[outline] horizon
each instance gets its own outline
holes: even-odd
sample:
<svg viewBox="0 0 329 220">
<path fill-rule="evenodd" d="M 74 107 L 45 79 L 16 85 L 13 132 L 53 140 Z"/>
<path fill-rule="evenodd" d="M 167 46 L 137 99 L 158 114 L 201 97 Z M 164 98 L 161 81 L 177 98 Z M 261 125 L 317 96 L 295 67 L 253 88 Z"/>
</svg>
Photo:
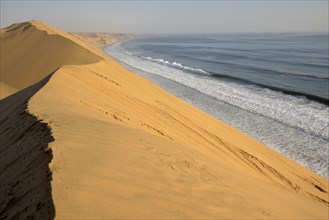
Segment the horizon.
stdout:
<svg viewBox="0 0 329 220">
<path fill-rule="evenodd" d="M 328 33 L 328 1 L 247 1 L 206 1 L 202 2 L 198 1 L 124 1 L 120 2 L 116 1 L 49 1 L 45 2 L 35 1 L 1 1 L 1 28 L 7 27 L 12 24 L 32 20 L 39 20 L 50 25 L 68 32 L 95 32 L 124 33 L 138 35 L 182 35 L 205 34 L 268 34 L 281 33 L 285 34 L 306 33 Z"/>
<path fill-rule="evenodd" d="M 0 0 L 0 26 L 5 28 L 0 30 L 0 205 L 0 219 L 213 219 L 327 219 L 329 207 L 329 150 L 329 92 L 329 67 L 328 2 L 313 0 L 176 0 L 94 0 Z"/>
<path fill-rule="evenodd" d="M 204 35 L 208 36 L 215 35 L 213 36 L 222 35 L 274 35 L 305 35 L 328 35 L 329 37 L 329 33 L 324 31 L 300 32 L 302 31 L 291 32 L 287 31 L 288 32 L 279 32 L 281 31 L 275 32 L 232 32 L 204 33 L 173 33 L 165 34 L 167 33 L 162 33 L 156 34 L 158 33 L 150 34 L 147 33 L 143 34 L 136 34 L 117 32 L 107 32 L 99 31 L 95 32 L 91 31 L 79 31 L 75 32 L 69 31 L 65 31 L 68 33 L 103 33 L 114 34 L 135 35 L 135 37 L 143 37 L 164 36 L 196 36 L 200 36 Z M 61 29 L 60 27 L 57 27 L 49 24 L 41 20 L 27 20 L 25 21 L 20 21 L 1 28 L 1 29 L 5 29 L 15 24 L 32 22 L 33 21 L 37 21 L 53 27 Z"/>
</svg>

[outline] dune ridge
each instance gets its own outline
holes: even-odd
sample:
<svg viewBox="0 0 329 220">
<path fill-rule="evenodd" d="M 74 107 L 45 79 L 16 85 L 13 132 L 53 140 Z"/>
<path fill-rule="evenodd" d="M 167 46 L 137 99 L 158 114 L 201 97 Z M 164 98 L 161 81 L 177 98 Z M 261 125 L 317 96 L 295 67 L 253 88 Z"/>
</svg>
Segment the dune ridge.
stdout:
<svg viewBox="0 0 329 220">
<path fill-rule="evenodd" d="M 1 86 L 0 97 L 2 99 L 15 92 L 28 87 L 38 82 L 60 67 L 71 64 L 82 64 L 93 63 L 102 60 L 106 55 L 93 47 L 79 40 L 64 32 L 46 25 L 38 21 L 25 22 L 14 24 L 4 29 L 1 35 L 1 81 L 6 87 Z M 34 56 L 30 56 L 31 51 L 33 51 Z"/>
<path fill-rule="evenodd" d="M 54 154 L 50 166 L 53 179 L 51 183 L 53 200 L 56 211 L 56 218 L 223 218 L 273 218 L 324 219 L 328 218 L 328 180 L 303 167 L 247 136 L 154 85 L 150 82 L 127 70 L 115 61 L 96 49 L 60 31 L 40 22 L 33 21 L 9 27 L 1 35 L 2 44 L 1 49 L 1 67 L 4 62 L 14 63 L 29 53 L 30 60 L 42 60 L 44 54 L 38 51 L 46 51 L 51 58 L 42 70 L 38 65 L 27 68 L 25 72 L 31 74 L 24 78 L 24 71 L 18 72 L 23 82 L 19 83 L 12 79 L 13 72 L 9 66 L 1 70 L 1 81 L 19 90 L 26 86 L 39 82 L 41 78 L 50 77 L 49 81 L 28 100 L 26 111 L 49 125 L 54 141 L 48 144 Z M 30 35 L 28 43 L 34 45 L 35 50 L 20 49 L 14 50 L 18 42 L 24 47 L 27 42 L 22 41 Z M 55 44 L 57 48 L 54 53 L 46 49 L 46 44 Z M 1 101 L 1 106 L 11 105 L 9 101 L 15 94 Z M 65 50 L 66 59 L 58 61 L 57 56 Z M 1 123 L 1 129 L 6 129 L 8 125 Z M 9 56 L 3 51 L 13 51 Z"/>
<path fill-rule="evenodd" d="M 48 147 L 48 143 L 54 140 L 51 134 L 51 131 L 47 124 L 40 121 L 35 117 L 26 111 L 28 99 L 40 89 L 49 80 L 49 76 L 38 83 L 23 90 L 1 101 L 0 108 L 0 199 L 0 219 L 25 219 L 29 218 L 38 219 L 52 219 L 55 215 L 54 210 L 54 206 L 51 194 L 51 187 L 50 183 L 52 176 L 49 166 L 52 156 L 52 151 Z"/>
</svg>

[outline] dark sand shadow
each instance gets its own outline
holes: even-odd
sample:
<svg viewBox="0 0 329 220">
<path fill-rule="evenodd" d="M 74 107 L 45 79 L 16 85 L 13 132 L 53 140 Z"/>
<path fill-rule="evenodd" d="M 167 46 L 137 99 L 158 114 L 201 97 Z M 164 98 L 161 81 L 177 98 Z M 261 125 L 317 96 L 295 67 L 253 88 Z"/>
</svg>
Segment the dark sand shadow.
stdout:
<svg viewBox="0 0 329 220">
<path fill-rule="evenodd" d="M 53 219 L 55 216 L 55 210 L 51 192 L 51 186 L 52 174 L 49 165 L 53 157 L 51 149 L 48 148 L 48 143 L 54 141 L 50 129 L 47 124 L 42 122 L 32 115 L 27 112 L 27 102 L 33 95 L 47 83 L 52 74 L 38 83 L 8 97 L 0 101 L 0 219 Z"/>
</svg>

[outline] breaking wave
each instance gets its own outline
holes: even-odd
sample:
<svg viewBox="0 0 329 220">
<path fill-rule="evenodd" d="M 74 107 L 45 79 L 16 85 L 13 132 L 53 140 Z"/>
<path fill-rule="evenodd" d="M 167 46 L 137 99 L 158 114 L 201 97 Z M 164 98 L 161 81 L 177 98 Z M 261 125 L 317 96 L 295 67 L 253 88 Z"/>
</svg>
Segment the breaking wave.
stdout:
<svg viewBox="0 0 329 220">
<path fill-rule="evenodd" d="M 328 117 L 329 107 L 321 103 L 309 99 L 303 96 L 295 96 L 299 94 L 286 94 L 282 91 L 276 91 L 267 87 L 233 79 L 231 80 L 223 80 L 222 78 L 231 78 L 228 76 L 222 76 L 218 73 L 208 72 L 199 68 L 189 67 L 177 62 L 171 62 L 167 60 L 156 58 L 139 56 L 125 50 L 118 44 L 110 47 L 108 52 L 113 56 L 122 62 L 136 69 L 171 80 L 184 86 L 188 87 L 228 105 L 246 112 L 248 116 L 250 125 L 241 125 L 239 117 L 233 121 L 227 121 L 232 127 L 236 126 L 241 128 L 248 134 L 261 141 L 265 144 L 293 159 L 328 178 L 328 165 L 324 162 L 329 155 L 326 148 L 329 138 L 329 119 Z M 273 125 L 264 125 L 269 123 L 273 123 Z M 225 117 L 220 119 L 225 122 Z M 254 128 L 257 132 L 252 131 Z"/>
</svg>

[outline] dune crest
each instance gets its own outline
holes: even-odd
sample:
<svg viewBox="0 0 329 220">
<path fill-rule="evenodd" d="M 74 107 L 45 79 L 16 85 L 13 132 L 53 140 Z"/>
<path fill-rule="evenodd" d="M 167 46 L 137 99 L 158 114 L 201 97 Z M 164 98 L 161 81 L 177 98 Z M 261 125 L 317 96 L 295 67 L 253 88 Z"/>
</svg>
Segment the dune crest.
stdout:
<svg viewBox="0 0 329 220">
<path fill-rule="evenodd" d="M 1 35 L 1 82 L 11 88 L 10 90 L 1 86 L 0 97 L 2 99 L 16 91 L 26 88 L 38 82 L 60 67 L 72 64 L 84 64 L 93 63 L 102 60 L 106 55 L 69 34 L 49 26 L 39 21 L 32 21 L 14 24 L 2 30 Z"/>
<path fill-rule="evenodd" d="M 48 145 L 48 143 L 54 140 L 51 134 L 51 131 L 48 125 L 26 111 L 28 99 L 46 84 L 50 76 L 36 84 L 20 91 L 9 97 L 0 101 L 0 164 L 0 219 L 52 219 L 55 215 L 53 202 L 51 192 L 51 184 L 52 174 L 48 165 L 52 159 L 52 152 Z"/>
<path fill-rule="evenodd" d="M 247 136 L 161 89 L 150 82 L 127 70 L 117 62 L 75 38 L 38 22 L 32 22 L 9 27 L 0 37 L 5 39 L 1 49 L 11 48 L 12 53 L 1 58 L 1 64 L 8 62 L 15 63 L 21 57 L 46 63 L 42 68 L 25 66 L 32 78 L 21 76 L 22 82 L 15 82 L 10 76 L 14 74 L 8 65 L 3 74 L 8 74 L 5 83 L 18 89 L 28 86 L 47 76 L 53 71 L 51 78 L 27 103 L 27 111 L 38 119 L 48 123 L 55 141 L 49 144 L 54 157 L 50 165 L 53 179 L 51 183 L 53 200 L 56 212 L 56 218 L 121 218 L 243 218 L 271 218 L 324 219 L 328 218 L 328 180 L 303 167 Z M 33 52 L 27 57 L 30 40 L 25 42 L 21 36 L 27 37 L 38 42 L 33 44 L 34 51 L 46 51 L 52 59 L 44 58 L 44 53 Z M 16 49 L 12 46 L 19 43 L 23 49 Z M 59 54 L 65 54 L 66 59 L 58 58 Z M 9 97 L 0 104 L 8 103 Z M 53 50 L 46 50 L 53 45 Z"/>
</svg>

